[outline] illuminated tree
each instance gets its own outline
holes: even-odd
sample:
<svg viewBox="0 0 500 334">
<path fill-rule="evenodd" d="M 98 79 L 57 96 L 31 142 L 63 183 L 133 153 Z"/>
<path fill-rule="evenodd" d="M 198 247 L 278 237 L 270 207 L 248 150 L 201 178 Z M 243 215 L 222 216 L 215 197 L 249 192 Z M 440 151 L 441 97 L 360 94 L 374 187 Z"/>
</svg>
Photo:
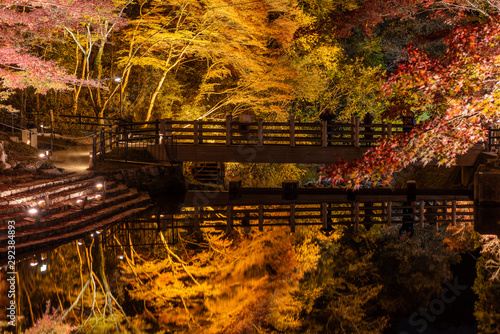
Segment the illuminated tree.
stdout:
<svg viewBox="0 0 500 334">
<path fill-rule="evenodd" d="M 0 76 L 4 90 L 23 89 L 33 86 L 37 92 L 44 93 L 51 89 L 60 90 L 68 89 L 72 85 L 83 83 L 73 75 L 68 75 L 66 70 L 58 66 L 54 61 L 44 60 L 37 48 L 40 44 L 53 38 L 58 34 L 62 34 L 65 30 L 82 30 L 80 23 L 97 16 L 101 17 L 105 16 L 110 19 L 114 18 L 114 5 L 108 0 L 78 1 L 67 1 L 61 0 L 48 2 L 44 1 L 20 1 L 11 0 L 3 1 L 0 7 L 0 29 L 2 33 L 2 41 L 0 45 Z M 91 30 L 91 25 L 86 25 L 85 29 Z"/>
<path fill-rule="evenodd" d="M 362 185 L 387 184 L 391 179 L 392 175 L 411 164 L 418 163 L 428 164 L 431 160 L 445 166 L 451 166 L 458 155 L 466 153 L 470 148 L 484 140 L 488 126 L 498 121 L 498 72 L 496 60 L 500 53 L 496 39 L 499 29 L 498 22 L 492 19 L 484 23 L 470 24 L 454 28 L 444 40 L 447 46 L 447 52 L 440 57 L 435 57 L 412 45 L 407 48 L 408 56 L 389 77 L 384 87 L 386 95 L 400 115 L 408 111 L 412 112 L 417 116 L 425 112 L 432 117 L 428 121 L 422 122 L 409 134 L 400 134 L 382 141 L 368 152 L 362 160 L 338 164 L 324 170 L 325 175 L 333 177 L 333 181 L 356 188 Z"/>
</svg>

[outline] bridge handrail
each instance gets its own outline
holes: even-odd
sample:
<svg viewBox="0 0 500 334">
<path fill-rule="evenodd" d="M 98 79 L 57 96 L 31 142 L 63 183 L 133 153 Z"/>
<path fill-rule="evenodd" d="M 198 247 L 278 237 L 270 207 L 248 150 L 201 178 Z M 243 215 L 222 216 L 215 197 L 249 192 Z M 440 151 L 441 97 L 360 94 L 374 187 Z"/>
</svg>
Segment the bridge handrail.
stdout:
<svg viewBox="0 0 500 334">
<path fill-rule="evenodd" d="M 375 144 L 377 140 L 402 132 L 404 125 L 385 123 L 361 124 L 359 118 L 354 116 L 351 123 L 328 123 L 324 121 L 300 123 L 292 117 L 289 122 L 265 122 L 261 119 L 251 122 L 234 121 L 229 115 L 225 121 L 180 121 L 165 119 L 146 122 L 128 123 L 120 122 L 114 126 L 112 130 L 101 130 L 106 138 L 100 136 L 97 150 L 103 156 L 114 147 L 141 147 L 145 149 L 152 150 L 151 146 L 160 144 L 164 138 L 175 138 L 176 144 L 189 145 L 212 145 L 227 146 L 243 144 L 261 146 L 269 145 L 280 146 L 305 146 L 326 147 L 331 146 L 361 148 L 366 148 Z M 500 148 L 500 129 L 497 133 L 491 133 L 490 146 L 496 145 Z"/>
</svg>

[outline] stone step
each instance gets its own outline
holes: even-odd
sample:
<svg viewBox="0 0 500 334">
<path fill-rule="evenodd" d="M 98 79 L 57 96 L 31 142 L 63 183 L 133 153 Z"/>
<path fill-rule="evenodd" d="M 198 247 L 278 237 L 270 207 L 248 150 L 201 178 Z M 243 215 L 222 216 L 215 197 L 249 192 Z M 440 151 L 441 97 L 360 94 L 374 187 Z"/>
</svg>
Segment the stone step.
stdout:
<svg viewBox="0 0 500 334">
<path fill-rule="evenodd" d="M 39 189 L 49 187 L 80 181 L 92 178 L 95 176 L 95 173 L 89 172 L 87 173 L 79 173 L 67 175 L 63 175 L 61 178 L 42 179 L 26 183 L 22 183 L 21 185 L 17 186 L 12 185 L 7 189 L 3 189 L 0 191 L 0 206 L 4 202 L 1 199 L 10 196 L 22 193 L 29 192 Z"/>
<path fill-rule="evenodd" d="M 89 196 L 94 197 L 95 187 L 93 186 L 80 189 L 76 192 L 68 192 L 67 194 L 63 193 L 57 194 L 57 197 L 51 197 L 50 200 L 51 203 L 47 212 L 46 210 L 46 215 L 52 215 L 74 207 L 76 203 L 75 198 Z M 119 185 L 114 182 L 106 182 L 106 198 L 110 198 L 124 194 L 128 192 L 129 188 L 121 184 Z M 26 210 L 17 213 L 2 215 L 0 215 L 0 229 L 6 226 L 8 222 L 14 220 L 16 224 L 20 222 L 24 219 L 29 216 Z"/>
<path fill-rule="evenodd" d="M 35 240 L 31 240 L 23 242 L 18 242 L 16 237 L 16 255 L 20 255 L 19 257 L 29 252 L 33 252 L 37 250 L 52 249 L 56 246 L 70 242 L 70 241 L 82 238 L 96 231 L 104 229 L 127 218 L 140 213 L 146 209 L 150 202 L 149 196 L 145 194 L 141 194 L 140 196 L 131 202 L 129 206 L 120 208 L 120 212 L 108 215 L 108 217 L 99 219 L 99 217 L 96 219 L 92 218 L 92 223 L 86 224 L 80 224 L 79 227 L 69 226 L 66 228 L 60 227 L 61 232 L 57 234 L 43 237 L 41 235 Z M 7 245 L 0 247 L 0 259 L 7 259 Z"/>
<path fill-rule="evenodd" d="M 16 239 L 23 240 L 31 235 L 34 236 L 39 233 L 54 226 L 58 226 L 67 222 L 69 222 L 83 218 L 111 207 L 119 207 L 121 203 L 125 203 L 138 197 L 139 197 L 139 194 L 134 188 L 125 193 L 111 198 L 106 197 L 105 201 L 90 201 L 83 209 L 79 208 L 75 205 L 72 205 L 65 210 L 54 214 L 41 217 L 39 221 L 30 217 L 15 223 Z M 7 239 L 7 232 L 8 226 L 4 225 L 0 230 L 0 244 Z"/>
<path fill-rule="evenodd" d="M 90 178 L 54 185 L 52 182 L 46 183 L 46 187 L 37 187 L 37 188 L 26 192 L 22 192 L 8 196 L 4 198 L 0 199 L 0 214 L 2 215 L 14 213 L 22 211 L 27 207 L 36 206 L 39 201 L 44 199 L 47 193 L 50 197 L 62 193 L 66 194 L 71 193 L 76 193 L 75 190 L 93 186 L 103 178 L 101 177 L 93 177 L 95 178 Z M 81 195 L 75 194 L 74 197 L 77 197 Z"/>
</svg>

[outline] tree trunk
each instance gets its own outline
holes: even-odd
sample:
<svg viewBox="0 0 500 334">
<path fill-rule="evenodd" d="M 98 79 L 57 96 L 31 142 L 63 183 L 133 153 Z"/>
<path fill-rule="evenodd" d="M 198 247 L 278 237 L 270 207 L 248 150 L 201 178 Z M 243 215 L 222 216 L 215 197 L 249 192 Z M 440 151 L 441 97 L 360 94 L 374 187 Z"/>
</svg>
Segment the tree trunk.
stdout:
<svg viewBox="0 0 500 334">
<path fill-rule="evenodd" d="M 155 102 L 156 99 L 159 93 L 168 73 L 170 69 L 171 68 L 166 68 L 168 69 L 164 70 L 161 78 L 156 87 L 150 100 L 150 101 L 145 121 L 147 122 L 150 120 Z"/>
</svg>

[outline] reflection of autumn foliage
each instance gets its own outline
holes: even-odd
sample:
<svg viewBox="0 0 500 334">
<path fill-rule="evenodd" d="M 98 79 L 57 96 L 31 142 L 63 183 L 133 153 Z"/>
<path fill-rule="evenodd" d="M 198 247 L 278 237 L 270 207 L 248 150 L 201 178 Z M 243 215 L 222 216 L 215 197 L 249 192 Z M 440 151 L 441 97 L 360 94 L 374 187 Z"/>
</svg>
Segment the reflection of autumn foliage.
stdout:
<svg viewBox="0 0 500 334">
<path fill-rule="evenodd" d="M 24 333 L 29 334 L 42 334 L 49 333 L 68 334 L 73 332 L 77 328 L 63 322 L 63 315 L 60 309 L 51 309 L 50 302 L 48 302 L 46 311 L 42 317 L 43 318 L 38 319 L 32 328 L 29 329 Z"/>
<path fill-rule="evenodd" d="M 473 228 L 473 224 L 469 223 L 460 223 L 455 226 L 447 226 L 447 236 L 443 241 L 446 246 L 451 249 L 461 252 L 472 251 L 477 247 L 476 243 L 477 235 Z"/>
<path fill-rule="evenodd" d="M 477 263 L 477 277 L 473 287 L 474 291 L 479 298 L 475 305 L 475 316 L 478 321 L 478 327 L 482 333 L 500 333 L 500 300 L 498 297 L 500 294 L 499 268 L 500 262 L 500 242 L 496 236 L 483 236 L 482 240 L 484 243 L 483 250 L 483 254 L 479 259 Z"/>
<path fill-rule="evenodd" d="M 194 254 L 181 251 L 182 257 L 178 256 L 167 247 L 164 259 L 151 259 L 146 262 L 136 260 L 135 265 L 123 266 L 124 275 L 121 282 L 128 285 L 128 292 L 133 300 L 144 301 L 143 315 L 161 328 L 184 328 L 183 332 L 196 333 L 244 333 L 268 326 L 267 316 L 276 305 L 275 300 L 287 295 L 300 278 L 300 274 L 295 270 L 297 263 L 292 245 L 293 237 L 283 229 L 276 229 L 271 233 L 256 233 L 249 236 L 240 235 L 236 231 L 228 238 L 214 232 L 207 234 L 207 243 L 197 245 L 203 247 Z"/>
</svg>

